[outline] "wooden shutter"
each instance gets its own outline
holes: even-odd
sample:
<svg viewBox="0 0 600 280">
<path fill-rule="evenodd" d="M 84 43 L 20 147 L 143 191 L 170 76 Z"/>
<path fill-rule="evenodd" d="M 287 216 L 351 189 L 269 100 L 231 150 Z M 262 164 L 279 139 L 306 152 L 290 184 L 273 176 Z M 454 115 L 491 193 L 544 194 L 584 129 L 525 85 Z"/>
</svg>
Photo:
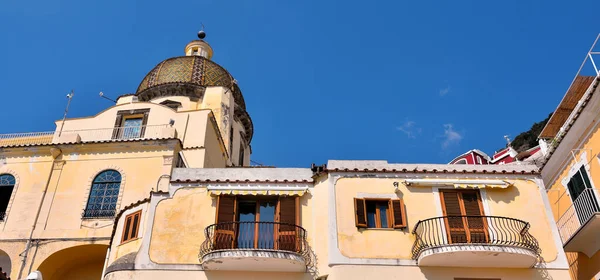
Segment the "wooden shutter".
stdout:
<svg viewBox="0 0 600 280">
<path fill-rule="evenodd" d="M 454 190 L 441 190 L 441 201 L 443 206 L 444 216 L 446 216 L 444 222 L 446 226 L 448 238 L 448 243 L 467 243 L 467 234 L 463 217 L 463 212 L 461 208 L 460 197 L 458 192 Z"/>
<path fill-rule="evenodd" d="M 112 135 L 112 139 L 116 139 L 120 138 L 121 130 L 123 115 L 122 113 L 118 113 L 116 117 L 116 119 Z"/>
<path fill-rule="evenodd" d="M 358 228 L 367 228 L 367 220 L 366 207 L 365 200 L 360 198 L 354 198 L 355 214 L 355 223 Z"/>
<path fill-rule="evenodd" d="M 145 133 L 146 128 L 149 116 L 149 109 L 147 109 L 147 110 L 143 112 L 142 126 L 140 130 L 140 138 L 143 138 Z"/>
<path fill-rule="evenodd" d="M 235 233 L 236 227 L 235 223 L 236 217 L 236 197 L 234 196 L 222 195 L 218 197 L 217 204 L 217 210 L 216 225 L 214 228 L 214 239 L 213 245 L 215 250 L 224 249 L 233 249 L 235 241 Z"/>
<path fill-rule="evenodd" d="M 131 240 L 136 239 L 138 235 L 139 227 L 140 222 L 141 210 L 134 213 L 130 214 L 125 217 L 124 227 L 121 241 L 122 243 Z"/>
<path fill-rule="evenodd" d="M 479 191 L 461 191 L 460 193 L 463 206 L 464 210 L 464 215 L 470 216 L 474 216 L 476 217 L 467 217 L 467 229 L 469 237 L 469 242 L 474 243 L 487 243 L 488 237 L 486 227 L 487 229 L 485 218 L 476 216 L 482 216 L 483 214 L 480 195 L 479 196 Z"/>
<path fill-rule="evenodd" d="M 389 203 L 389 209 L 391 209 L 392 226 L 396 229 L 405 228 L 406 226 L 406 214 L 404 210 L 404 207 L 403 200 L 399 199 L 392 199 Z"/>
<path fill-rule="evenodd" d="M 278 234 L 277 238 L 278 242 L 277 246 L 279 250 L 294 251 L 298 251 L 299 245 L 298 228 L 295 226 L 299 225 L 299 196 L 280 196 L 278 210 L 279 208 L 279 222 L 281 223 L 278 227 Z"/>
</svg>

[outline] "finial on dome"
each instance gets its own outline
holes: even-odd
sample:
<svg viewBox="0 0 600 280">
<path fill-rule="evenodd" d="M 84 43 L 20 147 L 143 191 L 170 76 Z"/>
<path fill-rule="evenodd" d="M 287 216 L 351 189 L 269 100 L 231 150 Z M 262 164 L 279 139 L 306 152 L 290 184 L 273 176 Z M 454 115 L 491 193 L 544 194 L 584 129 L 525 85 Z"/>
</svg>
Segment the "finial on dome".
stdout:
<svg viewBox="0 0 600 280">
<path fill-rule="evenodd" d="M 201 29 L 198 33 L 197 35 L 200 40 L 203 40 L 206 36 L 206 34 L 204 30 L 204 26 L 201 22 Z"/>
<path fill-rule="evenodd" d="M 205 25 L 201 24 L 202 26 L 201 30 L 196 34 L 200 40 L 195 40 L 187 44 L 185 48 L 185 52 L 186 56 L 201 56 L 208 59 L 211 59 L 213 52 L 212 48 L 210 46 L 207 42 L 203 40 L 206 36 L 206 32 L 204 30 L 204 26 Z"/>
</svg>

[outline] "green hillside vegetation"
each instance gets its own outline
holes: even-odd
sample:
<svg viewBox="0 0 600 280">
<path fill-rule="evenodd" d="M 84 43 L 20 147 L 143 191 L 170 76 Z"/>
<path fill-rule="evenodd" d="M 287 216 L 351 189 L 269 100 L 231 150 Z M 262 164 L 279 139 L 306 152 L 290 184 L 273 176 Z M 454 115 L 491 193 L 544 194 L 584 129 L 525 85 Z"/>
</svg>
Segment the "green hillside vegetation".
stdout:
<svg viewBox="0 0 600 280">
<path fill-rule="evenodd" d="M 552 114 L 551 112 L 547 118 L 540 122 L 534 123 L 531 128 L 527 131 L 521 133 L 515 137 L 511 144 L 514 149 L 518 152 L 522 152 L 538 145 L 538 141 L 537 138 L 548 121 Z"/>
</svg>

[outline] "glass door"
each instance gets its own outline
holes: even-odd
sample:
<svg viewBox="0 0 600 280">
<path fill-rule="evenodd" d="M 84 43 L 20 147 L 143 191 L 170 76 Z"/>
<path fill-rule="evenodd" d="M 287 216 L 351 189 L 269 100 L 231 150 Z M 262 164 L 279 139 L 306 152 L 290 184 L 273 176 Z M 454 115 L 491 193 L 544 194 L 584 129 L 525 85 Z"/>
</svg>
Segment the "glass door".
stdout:
<svg viewBox="0 0 600 280">
<path fill-rule="evenodd" d="M 275 220 L 276 200 L 243 200 L 238 202 L 238 216 L 239 226 L 237 230 L 237 240 L 236 238 L 237 248 L 254 249 L 274 249 L 275 231 L 275 227 L 274 222 Z"/>
</svg>

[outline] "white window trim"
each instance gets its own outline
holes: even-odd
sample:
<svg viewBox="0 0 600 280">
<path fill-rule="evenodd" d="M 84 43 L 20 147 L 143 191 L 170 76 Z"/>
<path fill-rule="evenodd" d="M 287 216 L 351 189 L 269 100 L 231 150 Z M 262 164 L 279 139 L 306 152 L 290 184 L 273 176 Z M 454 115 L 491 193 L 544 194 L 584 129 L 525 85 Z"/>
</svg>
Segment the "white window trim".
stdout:
<svg viewBox="0 0 600 280">
<path fill-rule="evenodd" d="M 591 176 L 590 167 L 590 166 L 587 160 L 587 151 L 583 151 L 580 155 L 580 156 L 579 160 L 574 163 L 570 168 L 567 176 L 566 176 L 561 180 L 561 184 L 562 184 L 568 196 L 571 197 L 571 196 L 570 192 L 568 188 L 568 184 L 573 176 L 575 176 L 583 165 L 586 172 L 592 188 L 596 190 L 593 180 Z"/>
</svg>

